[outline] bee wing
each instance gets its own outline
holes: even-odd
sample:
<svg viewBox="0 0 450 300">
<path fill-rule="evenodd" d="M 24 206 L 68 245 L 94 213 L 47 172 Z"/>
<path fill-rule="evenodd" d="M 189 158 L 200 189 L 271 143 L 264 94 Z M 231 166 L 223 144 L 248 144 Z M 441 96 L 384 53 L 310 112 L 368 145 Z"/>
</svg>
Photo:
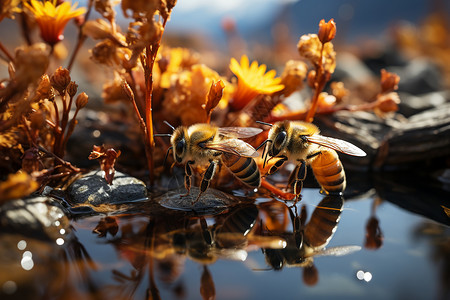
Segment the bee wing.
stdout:
<svg viewBox="0 0 450 300">
<path fill-rule="evenodd" d="M 307 140 L 312 143 L 318 144 L 335 150 L 349 155 L 356 156 L 366 156 L 366 154 L 363 150 L 356 146 L 350 143 L 343 140 L 338 139 L 319 135 L 314 135 L 310 136 L 307 136 Z"/>
<path fill-rule="evenodd" d="M 219 127 L 218 129 L 218 133 L 225 136 L 229 137 L 238 138 L 248 138 L 256 135 L 262 132 L 263 130 L 259 128 L 249 127 Z"/>
<path fill-rule="evenodd" d="M 317 251 L 312 255 L 316 256 L 341 256 L 345 255 L 361 250 L 361 246 L 351 245 L 349 246 L 341 246 L 333 247 Z"/>
<path fill-rule="evenodd" d="M 224 139 L 219 141 L 211 141 L 207 142 L 205 146 L 206 148 L 220 151 L 234 154 L 239 156 L 250 157 L 255 157 L 260 156 L 253 147 L 247 143 L 241 140 L 237 139 Z"/>
</svg>

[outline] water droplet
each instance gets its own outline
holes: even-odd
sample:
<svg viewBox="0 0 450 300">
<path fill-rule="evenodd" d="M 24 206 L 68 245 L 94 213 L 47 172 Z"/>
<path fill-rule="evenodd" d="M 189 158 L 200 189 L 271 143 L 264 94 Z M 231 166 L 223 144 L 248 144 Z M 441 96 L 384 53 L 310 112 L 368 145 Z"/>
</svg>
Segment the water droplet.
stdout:
<svg viewBox="0 0 450 300">
<path fill-rule="evenodd" d="M 31 257 L 29 256 L 24 256 L 21 261 L 21 265 L 24 270 L 30 270 L 34 267 L 34 263 Z"/>
<path fill-rule="evenodd" d="M 365 272 L 364 275 L 364 280 L 367 282 L 371 281 L 372 277 L 372 274 L 369 272 Z"/>
<path fill-rule="evenodd" d="M 356 273 L 356 277 L 360 280 L 363 280 L 364 278 L 364 273 L 365 275 L 364 271 L 360 270 Z"/>
<path fill-rule="evenodd" d="M 61 246 L 62 245 L 63 245 L 65 241 L 64 240 L 63 238 L 59 238 L 57 239 L 56 240 L 56 244 Z"/>
<path fill-rule="evenodd" d="M 18 242 L 17 247 L 19 250 L 24 250 L 26 248 L 27 244 L 28 243 L 24 240 L 22 240 Z"/>
<path fill-rule="evenodd" d="M 60 234 L 63 235 L 66 233 L 65 229 L 60 229 Z"/>
<path fill-rule="evenodd" d="M 97 138 L 100 137 L 101 133 L 99 130 L 94 130 L 92 133 L 93 137 Z"/>
<path fill-rule="evenodd" d="M 12 294 L 16 292 L 17 288 L 17 284 L 13 281 L 7 281 L 3 284 L 2 289 L 2 291 L 6 294 Z"/>
<path fill-rule="evenodd" d="M 30 251 L 26 251 L 23 253 L 23 257 L 27 257 L 32 258 L 32 252 Z"/>
</svg>

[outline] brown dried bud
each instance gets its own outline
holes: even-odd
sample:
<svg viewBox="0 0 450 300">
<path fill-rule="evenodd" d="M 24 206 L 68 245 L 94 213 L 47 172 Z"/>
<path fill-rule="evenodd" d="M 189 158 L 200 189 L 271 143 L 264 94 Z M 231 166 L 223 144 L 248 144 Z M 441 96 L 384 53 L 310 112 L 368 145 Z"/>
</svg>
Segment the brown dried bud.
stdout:
<svg viewBox="0 0 450 300">
<path fill-rule="evenodd" d="M 80 94 L 77 97 L 76 101 L 76 105 L 77 109 L 80 109 L 86 106 L 88 102 L 88 95 L 84 92 Z"/>
<path fill-rule="evenodd" d="M 13 77 L 16 81 L 19 88 L 25 88 L 28 84 L 33 83 L 39 79 L 46 71 L 48 67 L 49 61 L 49 48 L 46 44 L 38 43 L 31 46 L 26 46 L 18 48 L 16 50 L 14 62 L 14 68 L 8 70 L 13 73 Z"/>
<path fill-rule="evenodd" d="M 110 23 L 102 19 L 99 19 L 95 20 L 90 20 L 85 23 L 82 29 L 83 34 L 84 34 L 92 38 L 92 39 L 99 40 L 105 39 L 111 36 L 112 29 Z"/>
<path fill-rule="evenodd" d="M 35 95 L 32 100 L 33 102 L 38 101 L 45 99 L 53 99 L 54 97 L 54 92 L 50 83 L 50 80 L 47 74 L 46 74 L 42 76 L 37 89 L 36 90 Z"/>
<path fill-rule="evenodd" d="M 381 81 L 380 79 L 381 87 L 381 93 L 388 93 L 390 92 L 398 89 L 398 85 L 400 78 L 397 74 L 390 72 L 389 72 L 382 68 L 381 73 Z"/>
<path fill-rule="evenodd" d="M 97 43 L 91 50 L 91 59 L 93 59 L 96 63 L 103 64 L 110 66 L 111 66 L 115 63 L 116 49 L 116 45 L 114 45 L 112 41 L 108 40 L 104 40 L 104 41 Z"/>
<path fill-rule="evenodd" d="M 334 19 L 330 19 L 326 24 L 324 19 L 322 19 L 319 24 L 319 28 L 318 37 L 322 44 L 324 44 L 333 40 L 336 34 L 336 25 L 334 21 Z"/>
<path fill-rule="evenodd" d="M 336 65 L 336 54 L 332 43 L 322 44 L 319 38 L 316 34 L 309 34 L 301 36 L 301 37 L 297 45 L 298 50 L 300 55 L 308 60 L 317 68 L 321 64 L 325 72 L 332 74 L 334 72 Z"/>
<path fill-rule="evenodd" d="M 315 88 L 316 82 L 316 72 L 315 70 L 311 70 L 311 72 L 310 70 L 307 76 L 307 82 L 309 87 L 314 88 Z"/>
<path fill-rule="evenodd" d="M 168 11 L 170 12 L 175 6 L 177 2 L 177 0 L 166 0 L 166 3 Z"/>
<path fill-rule="evenodd" d="M 398 104 L 400 103 L 400 99 L 397 93 L 395 92 L 390 92 L 390 93 L 379 96 L 375 104 L 374 111 L 379 117 L 386 117 L 387 114 L 398 110 Z"/>
<path fill-rule="evenodd" d="M 103 17 L 110 21 L 112 21 L 115 17 L 116 13 L 113 7 L 115 4 L 116 6 L 117 1 L 105 0 L 95 0 L 94 3 L 95 10 L 100 13 Z"/>
<path fill-rule="evenodd" d="M 330 85 L 332 92 L 332 93 L 336 98 L 337 102 L 342 102 L 349 94 L 350 93 L 349 90 L 344 87 L 344 83 L 342 82 L 332 82 Z"/>
<path fill-rule="evenodd" d="M 281 76 L 282 80 L 281 82 L 284 86 L 282 92 L 285 97 L 287 97 L 297 90 L 300 90 L 303 86 L 303 80 L 305 79 L 307 72 L 307 67 L 305 63 L 301 61 L 289 60 L 286 64 L 283 72 Z"/>
<path fill-rule="evenodd" d="M 78 86 L 74 81 L 71 81 L 67 87 L 67 92 L 70 97 L 74 97 L 77 92 Z"/>
<path fill-rule="evenodd" d="M 208 113 L 216 107 L 222 98 L 223 94 L 223 90 L 225 86 L 224 82 L 221 79 L 216 82 L 213 80 L 209 91 L 207 95 L 207 99 L 206 104 L 204 110 Z"/>
<path fill-rule="evenodd" d="M 43 112 L 39 111 L 35 111 L 37 112 L 31 113 L 29 118 L 30 122 L 30 125 L 32 129 L 37 130 L 41 129 L 45 124 L 46 118 Z"/>
<path fill-rule="evenodd" d="M 63 95 L 65 90 L 71 81 L 70 73 L 67 69 L 60 67 L 59 67 L 50 78 L 50 81 L 53 87 L 58 91 L 60 95 Z"/>
</svg>

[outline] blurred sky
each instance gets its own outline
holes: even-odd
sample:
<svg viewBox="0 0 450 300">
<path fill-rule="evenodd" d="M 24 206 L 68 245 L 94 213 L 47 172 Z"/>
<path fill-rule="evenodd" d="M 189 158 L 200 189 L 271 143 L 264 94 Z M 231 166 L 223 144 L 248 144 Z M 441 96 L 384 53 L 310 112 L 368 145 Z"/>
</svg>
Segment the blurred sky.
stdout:
<svg viewBox="0 0 450 300">
<path fill-rule="evenodd" d="M 338 25 L 338 29 L 345 29 L 346 39 L 350 40 L 361 35 L 382 35 L 387 27 L 401 20 L 405 20 L 414 23 L 420 22 L 432 9 L 437 2 L 445 3 L 445 1 L 435 0 L 378 0 L 374 1 L 366 0 L 236 0 L 178 0 L 167 29 L 171 31 L 183 31 L 188 33 L 194 31 L 203 32 L 212 38 L 220 40 L 224 38 L 224 34 L 221 28 L 221 23 L 224 18 L 231 18 L 235 20 L 239 32 L 246 38 L 258 38 L 262 39 L 270 37 L 270 29 L 273 24 L 281 20 L 289 24 L 291 33 L 298 36 L 305 33 L 316 32 L 320 20 L 334 18 Z"/>
</svg>

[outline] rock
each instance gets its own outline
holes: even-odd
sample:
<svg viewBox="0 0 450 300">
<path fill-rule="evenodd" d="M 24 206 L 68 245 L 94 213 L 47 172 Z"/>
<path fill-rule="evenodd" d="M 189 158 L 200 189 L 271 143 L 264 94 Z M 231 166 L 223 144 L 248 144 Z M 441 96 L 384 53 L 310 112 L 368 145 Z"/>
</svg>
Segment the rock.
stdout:
<svg viewBox="0 0 450 300">
<path fill-rule="evenodd" d="M 49 197 L 35 197 L 35 198 L 12 200 L 7 202 L 0 207 L 0 232 L 5 232 L 9 234 L 16 233 L 37 239 L 44 240 L 55 240 L 61 236 L 60 230 L 64 229 L 66 233 L 70 231 L 68 219 L 59 203 L 55 200 Z"/>
<path fill-rule="evenodd" d="M 428 59 L 418 58 L 409 62 L 406 66 L 398 67 L 390 67 L 386 68 L 388 71 L 393 72 L 400 76 L 400 81 L 398 85 L 399 89 L 399 92 L 404 92 L 416 95 L 420 94 L 429 93 L 442 90 L 443 88 L 443 75 L 438 66 Z"/>
<path fill-rule="evenodd" d="M 133 201 L 147 197 L 147 189 L 145 183 L 138 179 L 116 171 L 112 185 L 107 184 L 104 178 L 104 172 L 100 170 L 95 170 L 84 175 L 72 183 L 67 189 L 69 199 L 72 204 L 90 204 L 96 206 L 102 204 L 116 204 Z"/>
<path fill-rule="evenodd" d="M 208 188 L 201 196 L 195 204 L 191 203 L 196 200 L 200 189 L 196 187 L 192 187 L 190 191 L 189 195 L 183 196 L 186 192 L 185 187 L 170 191 L 154 199 L 161 205 L 161 206 L 176 210 L 189 211 L 193 211 L 199 214 L 217 214 L 227 209 L 231 206 L 235 205 L 241 202 L 238 198 L 212 188 Z"/>
<path fill-rule="evenodd" d="M 339 156 L 345 166 L 359 170 L 374 168 L 396 167 L 417 168 L 417 163 L 440 157 L 450 156 L 450 103 L 448 102 L 434 108 L 425 110 L 406 118 L 402 117 L 382 119 L 369 112 L 354 112 L 342 111 L 334 114 L 331 119 L 319 116 L 317 123 L 323 135 L 342 139 L 350 142 L 361 148 L 367 153 L 367 157 L 354 157 L 344 154 Z"/>
</svg>

